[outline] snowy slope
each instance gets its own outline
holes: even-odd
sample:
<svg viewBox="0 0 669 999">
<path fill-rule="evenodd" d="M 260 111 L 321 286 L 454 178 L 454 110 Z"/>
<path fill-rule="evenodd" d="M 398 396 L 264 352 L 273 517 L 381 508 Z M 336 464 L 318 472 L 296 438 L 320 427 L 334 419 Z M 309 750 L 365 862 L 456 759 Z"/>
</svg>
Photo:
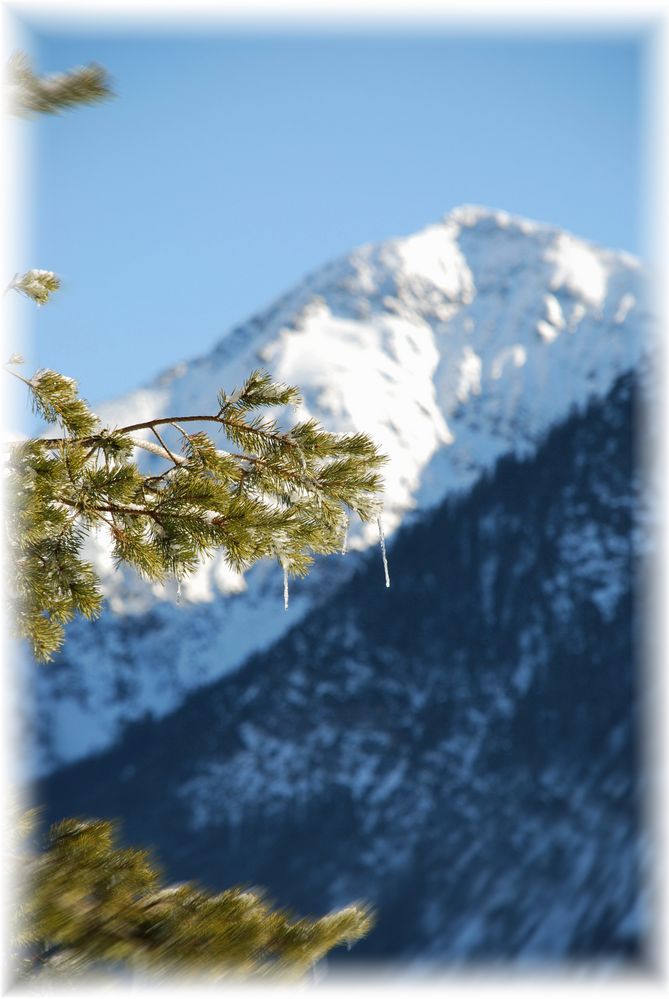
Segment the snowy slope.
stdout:
<svg viewBox="0 0 669 999">
<path fill-rule="evenodd" d="M 645 675 L 638 635 L 645 604 L 635 581 L 644 577 L 652 547 L 652 500 L 635 450 L 636 421 L 646 393 L 636 373 L 620 377 L 606 397 L 557 425 L 529 459 L 503 458 L 493 473 L 456 501 L 446 501 L 397 534 L 391 551 L 395 575 L 391 590 L 379 586 L 375 557 L 280 641 L 203 690 L 192 692 L 169 717 L 136 723 L 107 754 L 66 767 L 39 788 L 49 822 L 74 814 L 121 819 L 126 844 L 153 846 L 173 881 L 197 879 L 214 890 L 240 883 L 263 885 L 271 897 L 302 912 L 322 912 L 364 898 L 379 913 L 376 928 L 342 960 L 368 959 L 463 964 L 499 961 L 570 971 L 577 961 L 606 972 L 643 960 L 651 911 L 646 894 L 651 864 L 643 801 L 647 763 L 639 748 L 646 728 L 638 679 Z"/>
<path fill-rule="evenodd" d="M 413 510 L 418 514 L 454 491 L 465 492 L 505 453 L 531 454 L 549 428 L 593 397 L 604 397 L 618 375 L 634 367 L 647 340 L 650 320 L 641 266 L 629 255 L 600 249 L 557 229 L 478 207 L 463 207 L 414 235 L 360 248 L 316 272 L 269 309 L 229 333 L 212 353 L 172 369 L 149 386 L 99 408 L 101 418 L 118 425 L 168 413 L 177 415 L 212 409 L 218 388 L 237 386 L 252 367 L 266 366 L 275 378 L 301 386 L 305 402 L 296 417 L 314 416 L 331 430 L 366 430 L 388 455 L 384 524 L 389 537 Z M 183 603 L 176 605 L 176 588 L 146 585 L 130 573 L 115 573 L 102 542 L 92 554 L 103 576 L 110 609 L 95 625 L 77 620 L 69 630 L 64 661 L 41 674 L 35 721 L 43 770 L 112 744 L 126 721 L 148 713 L 162 715 L 179 705 L 188 690 L 212 680 L 240 664 L 252 652 L 269 646 L 355 567 L 355 558 L 328 560 L 292 594 L 288 615 L 282 610 L 280 572 L 272 565 L 259 565 L 244 578 L 232 574 L 219 556 L 183 584 Z M 350 548 L 361 551 L 377 541 L 374 528 L 352 530 Z"/>
</svg>

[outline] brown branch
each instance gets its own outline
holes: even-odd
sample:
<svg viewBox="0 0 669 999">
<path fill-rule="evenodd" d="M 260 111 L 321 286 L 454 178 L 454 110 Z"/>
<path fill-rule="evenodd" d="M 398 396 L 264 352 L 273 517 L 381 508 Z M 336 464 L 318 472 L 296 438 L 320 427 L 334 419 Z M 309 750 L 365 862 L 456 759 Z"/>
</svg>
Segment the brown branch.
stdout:
<svg viewBox="0 0 669 999">
<path fill-rule="evenodd" d="M 127 507 L 114 504 L 107 506 L 95 506 L 90 508 L 93 513 L 99 514 L 105 512 L 115 514 L 125 514 L 137 516 L 145 516 L 150 517 L 160 524 L 162 519 L 159 514 L 149 508 L 143 507 Z M 85 515 L 87 511 L 81 510 L 76 502 L 61 497 L 56 501 L 73 508 L 81 515 Z M 106 519 L 101 517 L 102 521 Z"/>
<path fill-rule="evenodd" d="M 154 435 L 175 466 L 179 464 L 183 463 L 183 461 L 176 458 L 172 453 L 160 436 L 154 426 L 150 429 Z"/>
<path fill-rule="evenodd" d="M 245 423 L 211 415 L 195 415 L 191 416 L 175 416 L 159 418 L 118 428 L 113 432 L 121 434 L 128 434 L 143 430 L 149 430 L 154 432 L 157 426 L 173 425 L 187 437 L 188 435 L 179 427 L 177 423 L 194 422 L 214 422 L 221 426 L 228 426 L 234 429 L 244 430 L 250 433 L 255 433 L 268 439 L 279 441 L 291 447 L 297 447 L 296 443 L 290 439 L 288 435 L 277 432 L 271 432 L 249 426 Z M 64 439 L 70 443 L 87 444 L 96 439 L 92 436 L 82 438 L 42 438 L 43 442 L 48 446 L 54 447 Z M 27 384 L 31 384 L 14 372 L 10 372 Z"/>
<path fill-rule="evenodd" d="M 35 385 L 31 380 L 25 378 L 17 372 L 11 368 L 4 365 L 5 371 L 22 382 L 34 391 Z"/>
<path fill-rule="evenodd" d="M 155 493 L 160 491 L 151 486 L 147 486 L 149 482 L 158 482 L 167 477 L 168 475 L 177 470 L 178 466 L 171 466 L 162 473 L 158 475 L 148 476 L 143 479 L 143 484 L 145 488 L 148 488 Z"/>
<path fill-rule="evenodd" d="M 217 417 L 209 416 L 187 416 L 181 417 L 158 418 L 158 419 L 114 429 L 113 433 L 126 434 L 141 430 L 152 430 L 158 426 L 170 424 L 174 424 L 177 419 L 183 422 L 202 422 L 204 421 L 220 423 Z M 72 444 L 87 444 L 94 443 L 96 439 L 100 435 L 93 435 L 83 438 L 41 438 L 42 442 L 49 447 L 53 447 L 59 444 L 64 440 Z M 141 442 L 145 444 L 149 442 Z"/>
<path fill-rule="evenodd" d="M 223 422 L 216 416 L 208 415 L 198 415 L 194 416 L 174 416 L 156 419 L 123 427 L 116 430 L 120 433 L 130 433 L 145 429 L 150 430 L 157 426 L 168 424 L 175 424 L 178 422 L 214 422 L 219 423 Z"/>
</svg>

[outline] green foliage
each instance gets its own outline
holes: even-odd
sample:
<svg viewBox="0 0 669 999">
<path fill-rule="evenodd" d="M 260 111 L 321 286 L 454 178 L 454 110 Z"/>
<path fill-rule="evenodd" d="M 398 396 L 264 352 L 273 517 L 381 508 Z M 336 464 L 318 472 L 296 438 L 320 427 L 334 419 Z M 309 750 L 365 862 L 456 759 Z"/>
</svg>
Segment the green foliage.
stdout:
<svg viewBox="0 0 669 999">
<path fill-rule="evenodd" d="M 79 396 L 75 381 L 49 369 L 25 380 L 36 413 L 61 431 L 57 437 L 32 439 L 12 447 L 8 463 L 9 534 L 16 586 L 10 614 L 18 635 L 29 639 L 38 661 L 49 661 L 63 642 L 63 627 L 77 612 L 91 618 L 100 612 L 102 599 L 94 569 L 82 556 L 87 534 L 99 528 L 108 531 L 116 564 L 130 564 L 145 579 L 159 581 L 171 576 L 181 579 L 193 571 L 201 559 L 221 548 L 231 568 L 241 572 L 263 557 L 276 558 L 287 574 L 306 575 L 315 557 L 340 550 L 351 511 L 366 521 L 378 516 L 383 457 L 366 434 L 330 434 L 311 419 L 283 430 L 267 410 L 300 402 L 296 388 L 274 383 L 266 372 L 254 371 L 230 397 L 221 391 L 214 414 L 168 416 L 120 428 L 104 428 Z M 162 470 L 145 475 L 135 461 L 135 448 L 146 449 L 163 460 Z M 234 450 L 221 451 L 201 425 L 211 425 L 226 435 Z M 168 425 L 177 431 L 180 446 L 172 450 L 160 433 Z"/>
<path fill-rule="evenodd" d="M 55 114 L 73 107 L 94 103 L 107 99 L 112 95 L 108 74 L 102 67 L 93 64 L 64 73 L 47 76 L 38 76 L 32 70 L 25 54 L 18 53 L 10 60 L 9 71 L 10 95 L 13 112 L 21 116 L 29 116 L 35 113 L 44 113 Z"/>
<path fill-rule="evenodd" d="M 83 973 L 130 970 L 149 977 L 193 974 L 213 981 L 231 976 L 300 976 L 335 946 L 356 941 L 369 931 L 373 918 L 367 906 L 353 905 L 320 918 L 297 918 L 287 910 L 277 909 L 258 891 L 238 887 L 211 895 L 192 883 L 164 886 L 161 875 L 146 851 L 117 847 L 114 827 L 110 822 L 69 819 L 52 826 L 47 847 L 40 853 L 24 856 L 23 900 L 14 940 L 22 978 L 42 974 L 73 977 Z"/>
</svg>

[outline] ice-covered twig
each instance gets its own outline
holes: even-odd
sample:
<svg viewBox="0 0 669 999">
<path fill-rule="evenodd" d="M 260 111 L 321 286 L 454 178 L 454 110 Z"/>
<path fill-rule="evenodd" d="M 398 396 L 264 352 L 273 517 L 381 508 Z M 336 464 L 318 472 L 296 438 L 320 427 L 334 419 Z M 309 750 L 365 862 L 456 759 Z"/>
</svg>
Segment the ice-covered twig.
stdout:
<svg viewBox="0 0 669 999">
<path fill-rule="evenodd" d="M 385 540 L 385 537 L 380 517 L 377 518 L 377 523 L 379 534 L 385 578 L 385 584 L 386 588 L 390 588 L 390 580 L 387 555 Z"/>
<path fill-rule="evenodd" d="M 341 553 L 346 555 L 348 547 L 348 540 L 350 524 L 350 517 L 347 516 L 345 531 L 342 546 Z"/>
</svg>

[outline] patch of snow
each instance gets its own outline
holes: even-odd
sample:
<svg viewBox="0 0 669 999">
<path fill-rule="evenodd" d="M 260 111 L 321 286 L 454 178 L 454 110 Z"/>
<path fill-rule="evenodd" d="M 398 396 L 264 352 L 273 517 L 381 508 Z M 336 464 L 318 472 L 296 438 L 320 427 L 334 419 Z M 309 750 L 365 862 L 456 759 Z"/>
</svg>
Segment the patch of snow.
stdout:
<svg viewBox="0 0 669 999">
<path fill-rule="evenodd" d="M 547 343 L 551 343 L 559 334 L 559 328 L 557 328 L 545 320 L 541 319 L 537 323 L 536 329 L 543 340 Z"/>
<path fill-rule="evenodd" d="M 618 304 L 613 320 L 616 325 L 625 322 L 629 312 L 635 307 L 636 301 L 634 294 L 626 293 L 621 298 Z"/>
<path fill-rule="evenodd" d="M 599 308 L 603 306 L 607 291 L 609 272 L 606 262 L 598 249 L 565 232 L 559 234 L 546 251 L 544 259 L 554 266 L 549 282 L 549 287 L 553 290 L 564 288 L 575 298 L 582 300 L 584 304 Z"/>
<path fill-rule="evenodd" d="M 459 381 L 456 393 L 457 400 L 461 403 L 466 402 L 470 395 L 479 395 L 481 391 L 481 373 L 482 367 L 481 358 L 468 346 L 464 346 L 459 368 Z"/>
<path fill-rule="evenodd" d="M 506 365 L 510 363 L 517 367 L 521 367 L 526 363 L 527 357 L 527 351 L 521 344 L 516 344 L 502 350 L 493 358 L 491 366 L 490 375 L 491 379 L 496 380 L 502 377 Z"/>
</svg>

